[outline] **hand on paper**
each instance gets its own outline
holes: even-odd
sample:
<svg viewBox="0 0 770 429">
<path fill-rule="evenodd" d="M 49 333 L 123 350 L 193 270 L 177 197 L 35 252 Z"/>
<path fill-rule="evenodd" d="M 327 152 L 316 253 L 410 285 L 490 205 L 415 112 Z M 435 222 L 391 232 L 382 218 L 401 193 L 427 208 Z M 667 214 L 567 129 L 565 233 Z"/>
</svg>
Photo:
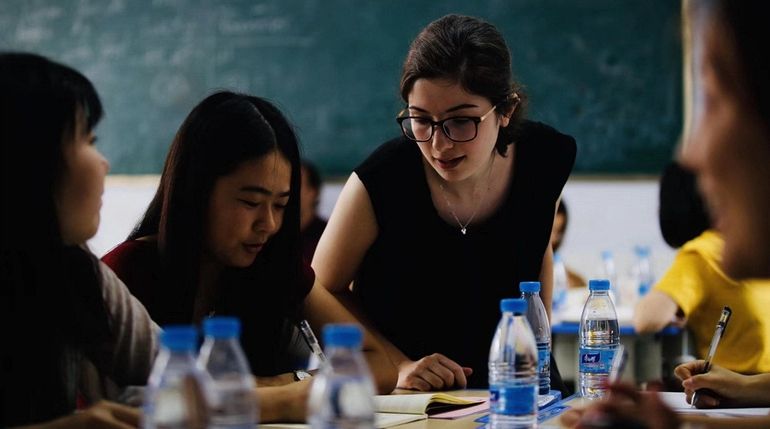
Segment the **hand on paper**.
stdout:
<svg viewBox="0 0 770 429">
<path fill-rule="evenodd" d="M 709 408 L 731 406 L 750 405 L 756 402 L 756 398 L 752 397 L 751 391 L 745 389 L 749 376 L 742 375 L 713 364 L 708 373 L 703 374 L 705 360 L 696 360 L 678 366 L 675 370 L 676 376 L 683 380 L 682 385 L 685 390 L 687 402 L 692 404 L 692 397 L 695 390 L 708 389 L 712 392 L 702 391 L 698 393 L 698 401 L 694 405 L 698 408 Z"/>
<path fill-rule="evenodd" d="M 434 353 L 417 361 L 405 360 L 398 365 L 399 374 L 397 388 L 425 391 L 444 390 L 455 388 L 465 388 L 467 384 L 467 377 L 473 372 L 471 368 L 461 366 L 445 356 L 438 353 Z"/>
<path fill-rule="evenodd" d="M 609 385 L 610 395 L 602 401 L 594 403 L 584 409 L 567 411 L 561 418 L 561 423 L 567 427 L 584 429 L 591 428 L 625 428 L 672 429 L 678 427 L 679 421 L 674 411 L 667 407 L 656 393 L 637 391 L 631 386 L 619 384 Z"/>
</svg>

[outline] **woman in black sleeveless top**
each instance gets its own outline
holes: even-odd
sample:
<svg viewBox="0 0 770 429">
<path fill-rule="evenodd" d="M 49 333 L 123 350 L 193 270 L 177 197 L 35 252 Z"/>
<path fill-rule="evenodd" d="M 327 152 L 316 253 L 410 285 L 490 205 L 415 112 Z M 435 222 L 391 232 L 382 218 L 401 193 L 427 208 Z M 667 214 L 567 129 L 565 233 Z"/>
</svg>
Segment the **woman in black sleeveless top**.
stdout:
<svg viewBox="0 0 770 429">
<path fill-rule="evenodd" d="M 517 83 L 512 82 L 510 53 L 501 35 L 493 26 L 476 18 L 448 15 L 428 25 L 413 43 L 405 61 L 401 82 L 401 95 L 407 107 L 397 116 L 404 135 L 385 143 L 355 170 L 344 187 L 312 262 L 320 283 L 334 292 L 384 337 L 391 358 L 399 369 L 399 387 L 422 390 L 486 386 L 489 347 L 499 316 L 499 299 L 519 296 L 519 281 L 541 280 L 543 301 L 550 312 L 552 281 L 552 253 L 549 240 L 556 204 L 574 163 L 576 148 L 574 139 L 546 125 L 523 120 L 526 97 Z M 554 365 L 551 385 L 567 392 Z"/>
</svg>

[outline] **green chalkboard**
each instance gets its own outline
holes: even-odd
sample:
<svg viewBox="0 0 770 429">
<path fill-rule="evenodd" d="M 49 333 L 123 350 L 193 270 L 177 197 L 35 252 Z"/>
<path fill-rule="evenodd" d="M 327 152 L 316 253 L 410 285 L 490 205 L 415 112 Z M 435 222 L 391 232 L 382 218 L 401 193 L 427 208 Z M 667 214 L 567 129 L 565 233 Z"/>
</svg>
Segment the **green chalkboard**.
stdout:
<svg viewBox="0 0 770 429">
<path fill-rule="evenodd" d="M 461 0 L 432 1 L 404 0 L 371 1 L 355 0 L 1 0 L 0 5 L 0 49 L 34 51 L 76 67 L 93 80 L 104 101 L 107 117 L 97 130 L 101 148 L 112 164 L 112 173 L 136 174 L 159 173 L 168 147 L 181 121 L 198 101 L 216 89 L 231 89 L 263 96 L 275 101 L 297 126 L 305 156 L 319 164 L 323 174 L 345 176 L 379 144 L 399 132 L 394 117 L 399 110 L 398 85 L 401 64 L 412 38 L 430 21 L 447 13 L 471 14 L 489 20 L 503 32 L 512 51 L 514 72 L 532 97 L 530 115 L 576 137 L 579 146 L 576 173 L 656 173 L 670 156 L 681 129 L 681 44 L 679 36 L 680 2 L 668 0 Z"/>
</svg>

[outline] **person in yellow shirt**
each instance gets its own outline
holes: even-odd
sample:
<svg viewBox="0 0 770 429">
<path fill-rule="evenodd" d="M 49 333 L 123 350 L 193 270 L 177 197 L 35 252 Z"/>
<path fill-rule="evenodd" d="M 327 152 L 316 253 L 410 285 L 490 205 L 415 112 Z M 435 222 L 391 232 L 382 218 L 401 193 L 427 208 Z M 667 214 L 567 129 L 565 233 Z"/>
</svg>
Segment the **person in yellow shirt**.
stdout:
<svg viewBox="0 0 770 429">
<path fill-rule="evenodd" d="M 749 280 L 737 281 L 727 276 L 721 268 L 721 253 L 724 243 L 720 235 L 711 229 L 683 245 L 668 271 L 648 294 L 638 303 L 634 318 L 635 329 L 639 332 L 657 332 L 674 319 L 676 313 L 681 313 L 694 339 L 698 357 L 703 358 L 707 355 L 711 338 L 722 307 L 728 305 L 733 311 L 731 320 L 714 358 L 714 363 L 736 372 L 747 374 L 770 372 L 770 315 L 767 311 L 770 306 L 770 281 Z"/>
<path fill-rule="evenodd" d="M 660 193 L 660 224 L 664 239 L 671 246 L 680 248 L 670 268 L 649 293 L 638 302 L 634 316 L 634 328 L 639 333 L 656 333 L 670 323 L 685 324 L 693 336 L 698 357 L 704 358 L 707 354 L 714 327 L 723 306 L 728 305 L 734 312 L 713 362 L 743 375 L 770 371 L 770 314 L 766 310 L 770 305 L 770 281 L 745 280 L 740 282 L 731 278 L 721 269 L 724 241 L 717 231 L 708 229 L 708 218 L 697 190 L 693 173 L 672 162 L 665 170 L 661 178 Z"/>
</svg>

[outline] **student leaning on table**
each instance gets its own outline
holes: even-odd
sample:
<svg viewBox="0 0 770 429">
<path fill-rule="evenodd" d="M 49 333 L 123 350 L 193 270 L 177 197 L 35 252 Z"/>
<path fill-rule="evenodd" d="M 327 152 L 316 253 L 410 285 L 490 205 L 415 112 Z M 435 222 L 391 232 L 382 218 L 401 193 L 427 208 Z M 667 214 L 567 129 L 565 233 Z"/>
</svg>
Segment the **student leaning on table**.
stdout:
<svg viewBox="0 0 770 429">
<path fill-rule="evenodd" d="M 549 240 L 557 201 L 573 165 L 576 151 L 575 140 L 544 124 L 523 120 L 526 98 L 519 84 L 512 81 L 510 52 L 500 32 L 490 24 L 472 17 L 449 15 L 430 23 L 413 41 L 403 67 L 400 91 L 406 108 L 397 116 L 403 136 L 384 143 L 353 172 L 343 189 L 312 260 L 320 283 L 339 296 L 385 339 L 389 355 L 399 369 L 399 387 L 424 390 L 487 386 L 488 349 L 499 317 L 499 299 L 519 295 L 518 282 L 540 279 L 542 299 L 550 313 L 552 282 L 552 254 Z M 552 387 L 567 391 L 551 359 Z"/>
<path fill-rule="evenodd" d="M 94 129 L 102 115 L 102 107 L 93 85 L 79 72 L 36 55 L 20 53 L 1 53 L 0 59 L 0 193 L 2 220 L 0 224 L 0 313 L 3 329 L 3 343 L 0 352 L 0 427 L 31 425 L 38 428 L 123 428 L 137 426 L 139 418 L 138 410 L 103 400 L 116 398 L 120 386 L 146 383 L 157 347 L 156 336 L 158 329 L 142 306 L 115 275 L 84 247 L 84 243 L 97 232 L 104 181 L 109 165 L 96 148 Z M 83 410 L 73 415 L 76 407 Z"/>
<path fill-rule="evenodd" d="M 723 235 L 722 267 L 733 279 L 770 278 L 770 153 L 770 25 L 770 11 L 764 3 L 732 0 L 692 1 L 688 12 L 694 21 L 695 41 L 703 44 L 702 62 L 697 61 L 696 91 L 702 91 L 703 105 L 682 155 L 683 162 L 696 173 L 714 225 Z M 677 417 L 654 395 L 645 395 L 623 386 L 613 386 L 613 395 L 607 400 L 588 408 L 581 415 L 575 412 L 565 415 L 562 421 L 576 427 L 595 427 L 599 423 L 635 421 L 652 429 L 679 427 L 680 419 L 698 420 L 702 427 L 770 427 L 770 417 L 731 419 L 711 419 L 699 417 Z M 701 375 L 703 360 L 677 367 L 676 374 L 682 377 L 689 401 L 694 389 L 709 388 L 722 397 L 718 401 L 704 393 L 699 395 L 699 406 L 730 405 L 745 406 L 755 405 L 770 406 L 770 373 L 743 376 L 716 366 L 710 372 Z"/>
<path fill-rule="evenodd" d="M 102 258 L 120 277 L 158 323 L 197 323 L 212 314 L 237 316 L 242 322 L 241 343 L 259 387 L 262 420 L 298 421 L 304 419 L 306 398 L 311 380 L 299 380 L 290 354 L 295 323 L 305 318 L 317 332 L 327 323 L 355 323 L 356 319 L 324 288 L 318 285 L 308 264 L 303 261 L 300 237 L 300 168 L 299 145 L 291 125 L 273 104 L 262 98 L 229 92 L 217 92 L 204 99 L 190 113 L 180 128 L 170 148 L 157 191 L 142 220 L 126 241 Z M 383 349 L 371 335 L 364 333 L 364 353 L 380 393 L 390 393 L 396 385 L 396 371 Z"/>
</svg>

